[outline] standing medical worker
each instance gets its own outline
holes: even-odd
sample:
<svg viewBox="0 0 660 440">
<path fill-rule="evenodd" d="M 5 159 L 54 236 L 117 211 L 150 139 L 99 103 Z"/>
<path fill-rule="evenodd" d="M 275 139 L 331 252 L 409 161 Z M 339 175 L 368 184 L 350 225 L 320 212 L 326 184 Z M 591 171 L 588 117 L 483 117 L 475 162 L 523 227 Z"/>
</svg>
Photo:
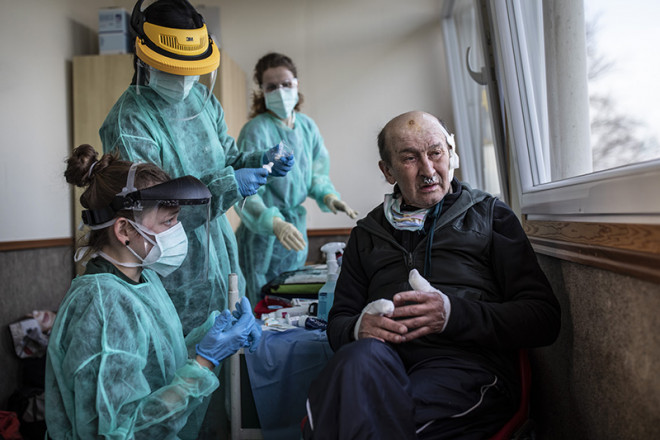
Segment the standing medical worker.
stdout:
<svg viewBox="0 0 660 440">
<path fill-rule="evenodd" d="M 158 0 L 142 11 L 143 0 L 138 0 L 133 11 L 131 21 L 137 34 L 135 75 L 132 83 L 110 111 L 100 130 L 104 152 L 118 151 L 123 158 L 132 161 L 142 160 L 156 164 L 174 177 L 192 174 L 206 184 L 212 194 L 209 251 L 210 264 L 208 273 L 200 273 L 200 267 L 193 258 L 171 277 L 162 280 L 179 314 L 185 335 L 204 322 L 210 311 L 227 307 L 228 274 L 237 273 L 239 277 L 239 292 L 244 295 L 245 283 L 239 267 L 236 238 L 225 213 L 234 203 L 256 192 L 259 186 L 265 183 L 268 171 L 261 166 L 269 161 L 267 150 L 240 153 L 233 138 L 228 135 L 222 107 L 211 93 L 220 59 L 219 50 L 209 35 L 201 15 L 186 0 Z M 206 248 L 206 230 L 199 228 L 188 232 L 191 254 L 198 255 L 200 248 Z M 293 162 L 293 158 L 275 161 L 272 175 L 284 175 Z"/>
<path fill-rule="evenodd" d="M 55 439 L 88 439 L 100 437 L 118 439 L 197 438 L 195 427 L 185 426 L 191 413 L 218 387 L 218 379 L 211 369 L 243 346 L 256 347 L 261 334 L 260 326 L 255 322 L 248 299 L 241 299 L 233 316 L 228 310 L 210 315 L 206 326 L 209 330 L 184 337 L 176 311 L 158 276 L 169 277 L 187 257 L 186 226 L 207 222 L 211 194 L 202 182 L 190 175 L 170 180 L 167 174 L 153 164 L 134 164 L 107 154 L 97 161 L 94 149 L 87 144 L 74 149 L 65 173 L 67 182 L 87 188 L 80 198 L 84 223 L 91 228 L 87 251 L 93 258 L 87 263 L 85 274 L 75 278 L 59 309 L 51 334 L 47 353 L 45 414 L 49 438 Z M 196 343 L 196 357 L 189 360 L 186 345 Z"/>
<path fill-rule="evenodd" d="M 286 149 L 296 158 L 296 164 L 284 178 L 268 179 L 268 183 L 259 189 L 257 193 L 235 207 L 242 221 L 236 233 L 240 248 L 239 256 L 241 268 L 246 278 L 248 297 L 254 302 L 259 299 L 261 287 L 281 273 L 299 268 L 305 264 L 308 248 L 306 217 L 306 209 L 301 205 L 307 197 L 313 198 L 324 213 L 343 211 L 351 218 L 356 218 L 358 213 L 341 200 L 329 177 L 329 156 L 318 128 L 312 119 L 299 111 L 303 96 L 298 91 L 297 69 L 292 60 L 283 54 L 269 53 L 261 58 L 255 66 L 254 79 L 260 90 L 253 95 L 251 120 L 242 128 L 238 140 L 240 151 L 245 154 L 251 154 L 283 141 Z"/>
</svg>

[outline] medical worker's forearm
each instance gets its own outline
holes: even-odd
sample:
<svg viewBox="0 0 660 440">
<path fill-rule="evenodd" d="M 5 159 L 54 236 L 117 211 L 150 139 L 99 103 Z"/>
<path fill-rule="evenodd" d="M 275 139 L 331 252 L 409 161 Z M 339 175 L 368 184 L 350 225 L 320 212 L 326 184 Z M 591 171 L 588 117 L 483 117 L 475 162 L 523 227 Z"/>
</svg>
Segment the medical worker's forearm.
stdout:
<svg viewBox="0 0 660 440">
<path fill-rule="evenodd" d="M 197 363 L 201 365 L 203 367 L 213 370 L 214 366 L 211 362 L 204 358 L 204 357 L 197 355 L 196 358 Z"/>
<path fill-rule="evenodd" d="M 234 176 L 233 168 L 226 166 L 222 171 L 211 176 L 205 174 L 201 179 L 207 186 L 211 192 L 212 196 L 211 205 L 211 217 L 214 218 L 224 214 L 237 202 L 243 198 L 239 191 L 237 182 Z"/>
</svg>

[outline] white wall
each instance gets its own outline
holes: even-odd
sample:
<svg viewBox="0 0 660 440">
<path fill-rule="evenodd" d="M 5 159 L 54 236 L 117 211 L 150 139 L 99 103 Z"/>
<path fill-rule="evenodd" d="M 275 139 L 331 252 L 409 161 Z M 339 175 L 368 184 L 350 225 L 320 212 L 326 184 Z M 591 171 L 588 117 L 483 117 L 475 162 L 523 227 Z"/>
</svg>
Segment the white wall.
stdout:
<svg viewBox="0 0 660 440">
<path fill-rule="evenodd" d="M 86 32 L 80 22 L 87 22 L 95 16 L 94 1 L 77 1 L 59 0 L 53 1 L 25 0 L 20 1 L 0 0 L 0 94 L 2 103 L 0 110 L 0 241 L 9 241 L 71 237 L 71 192 L 62 176 L 64 169 L 63 161 L 69 152 L 71 135 L 71 113 L 70 60 L 74 51 L 83 48 L 78 37 Z"/>
<path fill-rule="evenodd" d="M 254 66 L 259 57 L 270 51 L 282 52 L 291 57 L 297 65 L 301 91 L 306 98 L 302 110 L 318 123 L 331 157 L 331 177 L 342 197 L 363 216 L 382 200 L 383 193 L 389 188 L 377 167 L 378 156 L 375 138 L 382 126 L 394 116 L 412 109 L 422 109 L 442 115 L 450 115 L 451 105 L 440 25 L 440 0 L 399 1 L 395 0 L 325 1 L 303 0 L 252 0 L 244 1 L 220 0 L 219 4 L 221 29 L 220 42 L 237 63 L 249 74 L 251 85 Z M 354 223 L 347 216 L 322 213 L 312 201 L 308 199 L 309 228 L 351 227 Z"/>
<path fill-rule="evenodd" d="M 318 123 L 330 153 L 332 179 L 343 199 L 363 215 L 381 202 L 383 193 L 389 189 L 377 167 L 378 154 L 375 139 L 380 128 L 392 117 L 412 109 L 422 109 L 451 120 L 451 106 L 440 26 L 441 0 L 420 0 L 404 2 L 396 0 L 319 1 L 311 0 L 208 0 L 203 4 L 219 7 L 220 43 L 251 79 L 253 67 L 259 57 L 272 50 L 288 54 L 297 63 L 301 92 L 306 96 L 303 110 Z M 2 206 L 0 221 L 0 241 L 30 240 L 68 237 L 72 236 L 71 196 L 62 176 L 65 159 L 71 148 L 71 112 L 70 59 L 75 55 L 92 53 L 96 48 L 97 11 L 102 6 L 122 6 L 131 10 L 134 2 L 87 0 L 23 0 L 19 2 L 0 0 L 0 94 L 3 104 L 0 110 L 0 199 Z M 312 203 L 308 203 L 310 228 L 350 227 L 355 223 L 343 215 L 324 214 Z"/>
</svg>

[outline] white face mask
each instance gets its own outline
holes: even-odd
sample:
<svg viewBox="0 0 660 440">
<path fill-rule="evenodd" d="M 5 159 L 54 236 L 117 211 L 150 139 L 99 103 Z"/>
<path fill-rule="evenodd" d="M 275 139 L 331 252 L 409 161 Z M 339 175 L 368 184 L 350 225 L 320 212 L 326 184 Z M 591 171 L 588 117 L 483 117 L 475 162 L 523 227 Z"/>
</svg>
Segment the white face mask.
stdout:
<svg viewBox="0 0 660 440">
<path fill-rule="evenodd" d="M 299 100 L 297 88 L 293 87 L 289 88 L 285 87 L 281 87 L 273 91 L 265 94 L 265 103 L 266 107 L 281 119 L 285 119 L 289 117 Z"/>
<path fill-rule="evenodd" d="M 149 86 L 168 102 L 173 103 L 181 102 L 187 97 L 195 83 L 199 81 L 199 76 L 187 76 L 171 74 L 150 68 L 149 73 Z"/>
<path fill-rule="evenodd" d="M 385 194 L 383 207 L 386 218 L 391 225 L 396 229 L 410 231 L 418 231 L 423 229 L 426 218 L 430 208 L 420 209 L 422 208 L 412 211 L 405 211 L 401 209 L 402 198 L 400 195 L 396 196 L 392 194 Z"/>
<path fill-rule="evenodd" d="M 143 263 L 135 265 L 149 268 L 155 271 L 161 276 L 166 277 L 179 267 L 183 262 L 187 254 L 188 248 L 188 240 L 184 229 L 182 223 L 178 223 L 174 226 L 160 233 L 155 234 L 139 224 L 129 220 L 129 221 L 144 238 L 153 245 L 145 258 L 140 257 L 136 252 L 127 245 L 128 249 Z M 155 240 L 153 240 L 147 235 L 153 235 Z M 125 267 L 129 264 L 123 264 Z"/>
</svg>

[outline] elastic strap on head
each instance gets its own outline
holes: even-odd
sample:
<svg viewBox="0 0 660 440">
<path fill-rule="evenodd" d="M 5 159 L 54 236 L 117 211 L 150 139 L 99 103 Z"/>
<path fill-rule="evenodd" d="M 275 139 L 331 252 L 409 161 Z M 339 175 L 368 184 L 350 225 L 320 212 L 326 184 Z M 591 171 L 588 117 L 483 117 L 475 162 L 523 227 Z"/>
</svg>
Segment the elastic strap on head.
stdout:
<svg viewBox="0 0 660 440">
<path fill-rule="evenodd" d="M 143 265 L 142 263 L 126 262 L 120 262 L 117 260 L 109 256 L 109 255 L 102 251 L 98 251 L 94 254 L 101 256 L 112 263 L 118 266 L 129 267 L 142 267 Z M 141 257 L 136 253 L 129 247 L 128 246 L 129 251 L 131 251 L 136 257 L 141 259 Z"/>
<path fill-rule="evenodd" d="M 127 176 L 127 181 L 121 192 L 116 195 L 114 201 L 110 206 L 94 209 L 90 209 L 82 211 L 82 219 L 84 224 L 88 226 L 93 230 L 103 229 L 114 224 L 116 220 L 115 214 L 122 209 L 127 209 L 140 210 L 142 206 L 126 206 L 126 195 L 139 191 L 135 186 L 135 174 L 140 163 L 136 162 L 131 164 Z"/>
<path fill-rule="evenodd" d="M 91 178 L 93 170 L 95 166 L 98 162 L 98 160 L 95 160 L 92 165 L 91 165 L 89 170 L 87 174 L 87 177 L 88 179 Z"/>
<path fill-rule="evenodd" d="M 158 235 L 158 234 L 150 230 L 144 226 L 140 224 L 129 219 L 126 219 L 136 230 L 139 234 L 153 246 L 157 246 L 157 243 L 149 237 L 149 235 L 153 235 L 154 236 Z M 138 256 L 138 258 L 142 258 L 140 257 Z"/>
<path fill-rule="evenodd" d="M 90 247 L 88 246 L 83 246 L 79 248 L 75 251 L 74 258 L 74 262 L 78 263 L 79 262 L 81 261 L 90 249 Z"/>
<path fill-rule="evenodd" d="M 130 193 L 137 191 L 137 189 L 134 184 L 136 171 L 139 163 L 135 162 L 131 166 L 128 173 L 126 185 L 118 195 L 119 196 L 124 196 Z"/>
<path fill-rule="evenodd" d="M 88 225 L 91 230 L 98 230 L 106 228 L 113 225 L 116 222 L 117 218 L 114 218 L 106 222 L 94 225 Z"/>
</svg>

